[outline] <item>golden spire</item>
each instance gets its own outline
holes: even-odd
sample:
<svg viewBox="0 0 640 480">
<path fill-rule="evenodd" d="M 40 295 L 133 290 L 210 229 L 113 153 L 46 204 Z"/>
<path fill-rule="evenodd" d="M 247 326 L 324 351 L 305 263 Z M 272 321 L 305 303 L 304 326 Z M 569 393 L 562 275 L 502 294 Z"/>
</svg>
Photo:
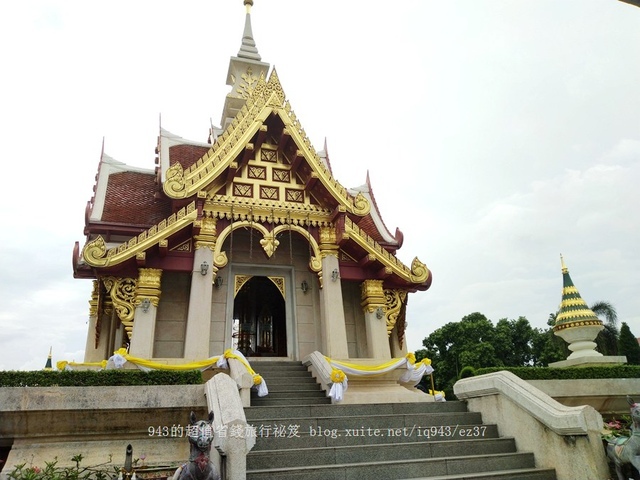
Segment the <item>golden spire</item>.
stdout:
<svg viewBox="0 0 640 480">
<path fill-rule="evenodd" d="M 52 370 L 52 347 L 50 347 L 50 349 L 47 360 L 45 365 L 44 370 Z"/>
<path fill-rule="evenodd" d="M 563 274 L 567 274 L 568 272 L 568 270 L 565 264 L 562 254 L 560 254 L 561 264 L 562 272 Z"/>
<path fill-rule="evenodd" d="M 602 322 L 588 306 L 586 302 L 582 299 L 570 276 L 561 254 L 561 263 L 563 278 L 562 298 L 558 314 L 555 323 L 554 330 L 589 325 L 602 325 Z"/>
</svg>

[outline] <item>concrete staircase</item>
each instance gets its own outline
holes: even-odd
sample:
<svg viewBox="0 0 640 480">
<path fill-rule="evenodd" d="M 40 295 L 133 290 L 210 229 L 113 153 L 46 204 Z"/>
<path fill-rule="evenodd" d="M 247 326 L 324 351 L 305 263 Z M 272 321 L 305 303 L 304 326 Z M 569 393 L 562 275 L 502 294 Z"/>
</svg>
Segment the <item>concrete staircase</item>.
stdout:
<svg viewBox="0 0 640 480">
<path fill-rule="evenodd" d="M 257 443 L 247 458 L 247 480 L 280 479 L 286 480 L 417 479 L 445 480 L 478 479 L 556 480 L 554 470 L 535 468 L 533 454 L 517 452 L 513 438 L 499 438 L 496 425 L 483 425 L 479 414 L 467 411 L 463 402 L 344 405 L 333 405 L 300 362 L 255 362 L 254 366 L 267 382 L 270 394 L 264 398 L 252 398 L 252 407 L 245 409 L 247 422 L 257 428 Z"/>
</svg>

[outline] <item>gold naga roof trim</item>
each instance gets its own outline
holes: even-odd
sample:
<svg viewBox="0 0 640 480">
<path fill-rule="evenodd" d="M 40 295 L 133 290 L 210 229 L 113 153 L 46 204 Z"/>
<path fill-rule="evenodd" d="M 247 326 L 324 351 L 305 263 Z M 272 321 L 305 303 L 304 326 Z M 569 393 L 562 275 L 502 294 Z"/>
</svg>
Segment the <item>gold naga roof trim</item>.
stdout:
<svg viewBox="0 0 640 480">
<path fill-rule="evenodd" d="M 107 267 L 119 264 L 139 254 L 143 254 L 149 248 L 172 235 L 196 220 L 198 212 L 194 201 L 147 230 L 116 247 L 108 248 L 102 236 L 100 236 L 84 245 L 82 252 L 82 257 L 87 264 L 93 267 Z"/>
<path fill-rule="evenodd" d="M 408 282 L 416 284 L 421 284 L 427 281 L 430 275 L 429 269 L 416 256 L 414 259 L 410 268 L 403 264 L 398 258 L 387 251 L 365 232 L 352 222 L 349 218 L 345 218 L 345 232 L 342 238 L 347 238 L 353 241 L 380 261 L 388 272 L 394 274 Z"/>
<path fill-rule="evenodd" d="M 211 147 L 208 152 L 193 165 L 185 170 L 178 161 L 167 169 L 163 190 L 171 198 L 178 199 L 187 198 L 204 189 L 230 166 L 258 131 L 265 128 L 264 122 L 273 113 L 277 113 L 282 121 L 285 129 L 299 148 L 301 153 L 321 182 L 346 212 L 362 216 L 369 213 L 371 206 L 365 197 L 360 193 L 354 197 L 349 194 L 346 188 L 339 183 L 320 159 L 286 98 L 275 69 L 274 68 L 267 82 L 262 74 L 253 91 L 230 125 Z"/>
</svg>

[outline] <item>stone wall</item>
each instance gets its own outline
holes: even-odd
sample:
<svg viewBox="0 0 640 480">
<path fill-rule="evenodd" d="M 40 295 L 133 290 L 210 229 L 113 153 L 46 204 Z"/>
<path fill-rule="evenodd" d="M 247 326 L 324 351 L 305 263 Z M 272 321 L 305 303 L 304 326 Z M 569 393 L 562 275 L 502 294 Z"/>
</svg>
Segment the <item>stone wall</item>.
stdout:
<svg viewBox="0 0 640 480">
<path fill-rule="evenodd" d="M 161 299 L 158 306 L 156 322 L 153 357 L 158 358 L 182 358 L 184 353 L 184 346 L 187 314 L 188 312 L 191 277 L 188 273 L 168 272 L 163 272 L 161 282 Z"/>
<path fill-rule="evenodd" d="M 5 387 L 0 389 L 0 443 L 12 446 L 3 474 L 14 465 L 25 462 L 39 466 L 58 457 L 58 466 L 72 466 L 71 456 L 83 454 L 83 465 L 96 465 L 109 461 L 110 455 L 115 465 L 122 465 L 127 444 L 132 444 L 136 456 L 146 453 L 146 464 L 169 463 L 179 464 L 189 457 L 188 439 L 170 435 L 172 426 L 186 426 L 189 421 L 189 413 L 193 410 L 199 418 L 206 418 L 208 412 L 203 385 L 181 385 L 175 386 L 79 387 Z M 166 426 L 167 436 L 155 433 L 150 435 L 150 427 L 160 428 L 160 434 Z"/>
</svg>

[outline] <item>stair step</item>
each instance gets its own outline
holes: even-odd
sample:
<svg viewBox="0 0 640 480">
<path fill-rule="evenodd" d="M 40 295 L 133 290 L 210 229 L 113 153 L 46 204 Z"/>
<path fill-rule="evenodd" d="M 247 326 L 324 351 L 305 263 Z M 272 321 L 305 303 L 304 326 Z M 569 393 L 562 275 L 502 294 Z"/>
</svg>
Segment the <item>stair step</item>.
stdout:
<svg viewBox="0 0 640 480">
<path fill-rule="evenodd" d="M 472 473 L 468 473 L 457 475 L 451 475 L 431 477 L 423 477 L 413 478 L 410 480 L 494 480 L 556 480 L 555 470 L 543 468 L 533 468 L 529 469 L 520 469 Z"/>
<path fill-rule="evenodd" d="M 308 371 L 304 370 L 290 369 L 292 370 L 272 370 L 274 371 L 257 370 L 255 371 L 268 381 L 269 383 L 269 379 L 282 378 L 313 378 Z"/>
<path fill-rule="evenodd" d="M 307 389 L 303 389 L 295 391 L 288 390 L 280 391 L 273 391 L 270 389 L 267 397 L 258 397 L 256 392 L 253 394 L 256 399 L 292 399 L 295 395 L 295 399 L 300 400 L 302 404 L 304 399 L 311 397 L 326 398 L 326 395 L 324 391 L 320 389 L 315 389 L 311 390 Z"/>
<path fill-rule="evenodd" d="M 286 450 L 266 450 L 251 452 L 247 458 L 247 468 L 252 469 L 284 468 L 314 465 L 348 463 L 359 463 L 381 461 L 407 460 L 417 458 L 433 458 L 454 456 L 462 451 L 467 455 L 482 455 L 504 453 L 512 453 L 516 451 L 514 438 L 495 438 L 493 439 L 453 441 L 445 441 L 398 443 L 382 443 L 375 445 L 358 445 L 334 447 L 308 448 L 298 448 Z"/>
<path fill-rule="evenodd" d="M 255 406 L 306 406 L 327 404 L 331 404 L 331 399 L 327 397 L 313 397 L 301 399 L 297 398 L 293 398 L 270 399 L 268 395 L 267 397 L 252 398 L 251 403 Z"/>
<path fill-rule="evenodd" d="M 247 420 L 264 419 L 283 419 L 309 417 L 345 417 L 378 415 L 385 414 L 390 415 L 420 413 L 454 413 L 467 412 L 466 405 L 462 402 L 453 401 L 444 403 L 436 402 L 419 403 L 353 404 L 342 405 L 338 404 L 315 406 L 265 407 L 249 407 L 244 409 Z"/>
<path fill-rule="evenodd" d="M 247 457 L 247 480 L 273 479 L 290 480 L 359 480 L 363 478 L 453 480 L 556 480 L 555 471 L 551 469 L 536 469 L 532 453 L 517 453 L 514 438 L 499 438 L 497 425 L 482 425 L 481 414 L 467 411 L 465 403 L 455 401 L 440 403 L 332 404 L 326 393 L 300 362 L 274 361 L 256 361 L 253 365 L 269 385 L 269 396 L 259 397 L 252 391 L 251 407 L 245 408 L 246 421 L 256 428 L 256 444 Z"/>
<path fill-rule="evenodd" d="M 314 378 L 310 376 L 280 376 L 268 377 L 264 375 L 260 375 L 267 381 L 269 387 L 275 384 L 284 384 L 288 385 L 309 384 L 316 385 L 320 386 Z"/>
<path fill-rule="evenodd" d="M 440 476 L 501 470 L 534 469 L 534 459 L 532 453 L 503 453 L 501 454 L 471 455 L 458 457 L 424 458 L 363 463 L 350 463 L 303 467 L 260 469 L 247 471 L 246 479 L 251 480 L 270 480 L 276 478 L 280 480 L 360 480 L 364 478 L 382 478 L 386 479 L 405 478 L 417 478 L 424 477 L 424 471 Z"/>
<path fill-rule="evenodd" d="M 321 436 L 316 428 L 311 429 L 301 427 L 292 421 L 284 420 L 280 423 L 251 424 L 256 427 L 256 443 L 252 451 L 275 450 L 306 448 L 312 448 L 375 445 L 388 443 L 401 444 L 429 441 L 457 441 L 499 439 L 497 425 L 483 425 L 483 436 L 471 437 L 461 434 L 476 427 L 472 425 L 459 427 L 455 433 L 447 432 L 443 435 L 438 432 L 434 435 L 425 436 L 423 431 L 420 435 L 416 432 L 392 430 L 384 429 L 364 431 L 364 435 L 356 434 L 352 432 L 324 429 L 320 430 Z"/>
<path fill-rule="evenodd" d="M 461 436 L 469 435 L 475 438 L 484 436 L 483 426 L 481 424 L 481 416 L 474 412 L 460 412 L 439 414 L 431 413 L 425 414 L 352 416 L 348 417 L 341 416 L 333 417 L 291 417 L 280 419 L 253 419 L 250 423 L 254 425 L 263 424 L 270 424 L 285 421 L 292 424 L 294 423 L 305 429 L 314 428 L 320 428 L 324 430 L 333 430 L 346 436 L 352 433 L 356 435 L 366 436 L 366 429 L 379 429 L 397 432 L 396 436 L 430 435 L 453 436 L 462 424 L 465 428 Z"/>
<path fill-rule="evenodd" d="M 292 370 L 298 370 L 308 372 L 307 368 L 299 362 L 254 362 L 252 365 L 255 371 L 265 371 Z"/>
</svg>

